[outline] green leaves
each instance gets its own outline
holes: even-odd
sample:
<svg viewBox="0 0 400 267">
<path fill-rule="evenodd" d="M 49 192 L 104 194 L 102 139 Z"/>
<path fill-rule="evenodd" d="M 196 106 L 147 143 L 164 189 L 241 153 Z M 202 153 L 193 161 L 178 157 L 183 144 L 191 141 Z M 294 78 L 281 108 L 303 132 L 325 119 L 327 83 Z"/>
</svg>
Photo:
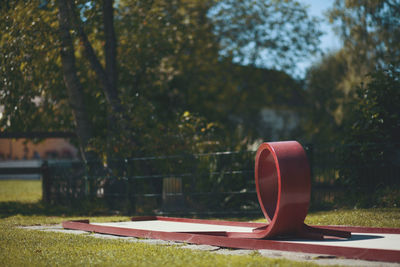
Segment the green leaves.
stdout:
<svg viewBox="0 0 400 267">
<path fill-rule="evenodd" d="M 256 136 L 256 126 L 260 109 L 276 102 L 295 102 L 294 98 L 301 99 L 300 85 L 283 72 L 266 70 L 232 64 L 232 61 L 251 60 L 256 65 L 284 69 L 298 59 L 315 51 L 320 33 L 312 19 L 308 17 L 304 8 L 295 1 L 248 1 L 242 2 L 226 1 L 226 5 L 212 1 L 193 0 L 177 1 L 158 0 L 154 1 L 122 0 L 115 2 L 114 25 L 117 37 L 118 95 L 125 114 L 114 119 L 122 124 L 117 127 L 110 126 L 110 109 L 93 68 L 84 57 L 84 50 L 76 27 L 70 33 L 73 39 L 78 77 L 88 118 L 93 125 L 94 137 L 88 149 L 103 153 L 114 151 L 116 155 L 132 156 L 138 154 L 156 151 L 156 144 L 164 148 L 169 142 L 176 143 L 176 151 L 195 150 L 192 143 L 195 138 L 199 142 L 210 139 L 216 148 L 223 143 L 238 143 L 234 128 L 239 124 L 243 124 L 240 139 L 250 140 Z M 0 124 L 1 130 L 16 131 L 32 131 L 71 130 L 76 128 L 69 103 L 61 67 L 57 1 L 26 1 L 7 1 L 1 6 L 0 37 L 0 49 L 5 56 L 0 58 L 0 98 L 4 109 Z M 105 39 L 101 1 L 78 0 L 74 3 L 81 20 L 77 19 L 101 64 L 105 65 L 104 54 Z M 187 122 L 181 118 L 185 111 L 189 112 L 190 118 Z M 196 149 L 201 151 L 215 148 L 199 145 Z M 180 136 L 183 140 L 172 142 L 170 136 Z M 262 63 L 266 54 L 269 62 Z"/>
<path fill-rule="evenodd" d="M 396 189 L 397 183 L 395 175 L 398 171 L 400 166 L 399 156 L 400 146 L 400 74 L 397 67 L 392 66 L 388 69 L 382 69 L 372 72 L 369 76 L 370 80 L 360 85 L 357 89 L 357 97 L 352 101 L 351 105 L 353 109 L 351 113 L 348 113 L 345 122 L 345 137 L 344 141 L 348 144 L 356 144 L 347 148 L 342 155 L 344 164 L 341 171 L 341 179 L 344 183 L 352 185 L 352 189 L 359 192 L 361 196 L 357 201 L 365 205 L 380 204 L 393 204 L 389 197 L 397 194 Z M 374 200 L 371 196 L 382 198 L 378 200 Z M 366 197 L 365 192 L 372 193 Z M 383 198 L 386 194 L 387 198 Z"/>
<path fill-rule="evenodd" d="M 391 62 L 400 60 L 400 19 L 400 0 L 368 1 L 353 1 L 336 0 L 334 6 L 329 13 L 330 20 L 336 27 L 336 29 L 344 43 L 344 47 L 352 61 L 358 65 L 367 65 L 363 68 L 364 72 L 363 75 L 372 70 L 377 66 L 381 67 L 386 66 Z"/>
<path fill-rule="evenodd" d="M 51 8 L 54 3 L 49 3 L 50 9 L 46 10 L 38 9 L 38 1 L 13 1 L 7 4 L 3 3 L 0 12 L 3 19 L 0 22 L 0 49 L 3 55 L 0 59 L 0 76 L 1 84 L 0 89 L 1 103 L 4 107 L 3 117 L 0 121 L 0 129 L 18 131 L 24 131 L 28 129 L 32 131 L 37 130 L 67 129 L 71 127 L 71 120 L 67 105 L 63 100 L 65 95 L 61 89 L 63 85 L 62 77 L 59 72 L 58 52 L 57 48 L 58 40 L 55 34 L 57 24 L 55 11 Z"/>
<path fill-rule="evenodd" d="M 322 34 L 318 27 L 318 19 L 308 17 L 306 8 L 296 1 L 245 1 L 225 0 L 220 2 L 210 11 L 209 16 L 213 23 L 214 27 L 214 31 L 220 42 L 221 46 L 221 54 L 224 56 L 232 55 L 234 61 L 243 64 L 249 64 L 264 67 L 282 70 L 292 70 L 295 62 L 310 55 L 318 51 L 319 38 Z"/>
<path fill-rule="evenodd" d="M 390 69 L 376 71 L 370 74 L 370 82 L 361 85 L 357 90 L 357 98 L 354 102 L 354 115 L 352 119 L 351 137 L 352 141 L 365 142 L 387 142 L 395 144 L 400 142 L 400 112 L 400 74 L 397 68 L 392 66 Z"/>
</svg>

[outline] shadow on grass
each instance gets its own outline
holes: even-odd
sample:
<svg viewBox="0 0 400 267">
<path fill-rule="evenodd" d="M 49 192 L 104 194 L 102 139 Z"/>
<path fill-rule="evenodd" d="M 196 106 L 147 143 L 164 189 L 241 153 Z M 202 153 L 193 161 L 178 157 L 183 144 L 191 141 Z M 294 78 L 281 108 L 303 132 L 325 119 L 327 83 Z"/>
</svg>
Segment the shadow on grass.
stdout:
<svg viewBox="0 0 400 267">
<path fill-rule="evenodd" d="M 138 214 L 113 210 L 106 207 L 103 202 L 83 201 L 66 205 L 54 205 L 46 204 L 40 201 L 32 203 L 10 201 L 8 202 L 0 202 L 0 219 L 2 219 L 17 215 L 32 216 L 34 215 L 39 216 L 57 216 L 68 217 L 91 216 L 109 216 L 113 215 L 134 216 L 156 215 L 150 213 Z M 174 214 L 166 214 L 161 216 L 177 217 L 196 218 L 210 219 L 244 221 L 249 221 L 258 220 L 263 217 L 261 210 L 259 214 L 247 214 L 237 215 L 221 214 L 219 217 L 218 214 L 209 215 L 211 214 L 193 214 L 185 212 Z"/>
<path fill-rule="evenodd" d="M 70 205 L 66 206 L 58 205 L 52 205 L 46 204 L 40 201 L 31 203 L 11 201 L 9 202 L 0 202 L 0 218 L 5 218 L 16 215 L 26 215 L 59 216 L 82 216 L 109 215 L 116 214 L 95 203 L 82 203 L 82 202 L 77 205 Z"/>
</svg>

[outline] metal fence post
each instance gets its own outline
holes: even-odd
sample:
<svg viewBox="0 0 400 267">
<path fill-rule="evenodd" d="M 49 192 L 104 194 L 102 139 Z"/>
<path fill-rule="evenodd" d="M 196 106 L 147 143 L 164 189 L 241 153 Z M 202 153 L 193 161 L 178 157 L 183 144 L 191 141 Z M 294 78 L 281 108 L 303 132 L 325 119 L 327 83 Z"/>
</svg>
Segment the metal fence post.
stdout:
<svg viewBox="0 0 400 267">
<path fill-rule="evenodd" d="M 50 176 L 48 162 L 44 160 L 41 166 L 42 180 L 42 201 L 45 203 L 49 204 L 51 200 L 51 178 Z"/>
</svg>

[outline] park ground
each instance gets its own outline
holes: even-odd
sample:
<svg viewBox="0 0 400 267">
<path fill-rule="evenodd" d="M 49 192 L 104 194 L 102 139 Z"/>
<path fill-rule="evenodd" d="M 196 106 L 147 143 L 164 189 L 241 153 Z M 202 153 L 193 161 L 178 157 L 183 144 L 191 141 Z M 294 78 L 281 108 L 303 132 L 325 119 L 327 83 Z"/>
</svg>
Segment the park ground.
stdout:
<svg viewBox="0 0 400 267">
<path fill-rule="evenodd" d="M 159 245 L 137 242 L 133 243 L 120 240 L 107 240 L 90 237 L 90 234 L 78 235 L 28 230 L 21 229 L 20 226 L 43 225 L 58 224 L 65 220 L 86 218 L 94 222 L 115 221 L 127 220 L 128 216 L 99 216 L 90 215 L 86 216 L 78 211 L 57 207 L 44 206 L 40 201 L 41 195 L 41 181 L 0 181 L 0 266 L 38 266 L 49 265 L 74 266 L 78 265 L 123 266 L 129 265 L 134 266 L 189 266 L 285 266 L 313 266 L 312 262 L 297 262 L 284 259 L 273 259 L 262 256 L 257 251 L 246 255 L 223 255 L 206 251 L 201 251 L 182 249 L 175 245 Z M 352 225 L 382 227 L 400 227 L 400 209 L 395 207 L 390 209 L 338 209 L 329 211 L 311 212 L 306 219 L 306 223 L 320 225 Z M 262 221 L 262 218 L 251 218 L 252 221 Z M 228 218 L 234 220 L 239 218 Z"/>
</svg>

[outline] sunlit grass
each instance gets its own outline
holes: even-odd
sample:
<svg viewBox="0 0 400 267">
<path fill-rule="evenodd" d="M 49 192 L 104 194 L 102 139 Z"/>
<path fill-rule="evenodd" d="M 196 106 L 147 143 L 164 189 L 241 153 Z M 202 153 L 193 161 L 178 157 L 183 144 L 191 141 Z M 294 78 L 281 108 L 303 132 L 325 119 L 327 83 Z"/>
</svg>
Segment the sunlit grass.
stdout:
<svg viewBox="0 0 400 267">
<path fill-rule="evenodd" d="M 0 224 L 0 266 L 40 266 L 45 265 L 78 266 L 94 265 L 107 266 L 238 266 L 313 266 L 310 262 L 302 263 L 279 259 L 270 259 L 263 257 L 256 253 L 244 256 L 222 255 L 201 251 L 184 250 L 174 245 L 154 245 L 142 243 L 135 243 L 118 240 L 108 240 L 93 238 L 89 234 L 77 235 L 21 229 L 17 226 L 58 224 L 65 220 L 78 219 L 88 219 L 92 222 L 126 221 L 130 218 L 126 216 L 79 217 L 75 216 L 67 216 L 62 214 L 87 214 L 79 212 L 75 213 L 61 207 L 47 206 L 39 202 L 41 195 L 40 181 L 0 181 Z M 385 227 L 400 227 L 400 209 L 361 209 L 357 210 L 339 210 L 310 213 L 306 220 L 307 224 L 332 225 L 355 225 Z M 230 220 L 241 220 L 238 218 L 230 218 Z M 266 221 L 261 218 L 256 221 Z"/>
<path fill-rule="evenodd" d="M 381 227 L 389 227 L 400 228 L 400 208 L 373 208 L 371 209 L 360 209 L 338 210 L 319 212 L 314 212 L 309 214 L 306 219 L 306 223 L 310 224 L 319 225 L 347 225 L 358 226 Z"/>
<path fill-rule="evenodd" d="M 70 215 L 70 210 L 59 207 L 47 206 L 40 202 L 41 194 L 41 181 L 0 181 L 0 219 L 0 246 L 0 266 L 40 266 L 44 265 L 53 266 L 85 266 L 89 265 L 112 266 L 188 266 L 192 265 L 199 266 L 293 266 L 294 264 L 302 266 L 309 266 L 309 263 L 301 263 L 280 259 L 269 259 L 261 256 L 257 253 L 244 256 L 220 255 L 207 252 L 180 249 L 176 246 L 154 245 L 142 243 L 134 243 L 118 240 L 104 240 L 91 237 L 89 233 L 84 235 L 77 235 L 21 229 L 18 226 L 56 224 L 66 220 L 86 218 L 93 222 L 126 221 L 130 217 L 122 216 L 96 217 L 69 217 L 61 215 L 65 212 Z M 58 216 L 47 216 L 55 213 Z"/>
<path fill-rule="evenodd" d="M 400 228 L 400 208 L 373 208 L 371 209 L 351 209 L 337 210 L 317 212 L 310 212 L 306 218 L 305 223 L 311 225 L 335 225 L 358 226 L 377 227 L 381 227 Z M 260 218 L 253 221 L 257 222 L 264 222 L 267 220 L 264 218 Z"/>
<path fill-rule="evenodd" d="M 80 219 L 77 217 L 71 218 L 36 216 L 18 216 L 10 217 L 0 221 L 0 252 L 1 266 L 84 266 L 92 265 L 109 266 L 226 266 L 313 266 L 309 263 L 302 263 L 281 259 L 271 259 L 263 257 L 256 252 L 246 256 L 226 255 L 221 255 L 208 252 L 182 249 L 175 245 L 154 245 L 143 243 L 134 243 L 121 240 L 107 240 L 90 237 L 90 233 L 81 235 L 67 234 L 15 228 L 19 225 L 31 225 L 56 223 L 69 219 Z M 113 221 L 126 220 L 126 217 L 92 217 L 90 221 Z"/>
<path fill-rule="evenodd" d="M 10 202 L 14 201 L 23 202 L 36 202 L 40 200 L 42 196 L 42 189 L 41 184 L 42 184 L 40 180 L 0 180 L 0 202 Z"/>
</svg>

